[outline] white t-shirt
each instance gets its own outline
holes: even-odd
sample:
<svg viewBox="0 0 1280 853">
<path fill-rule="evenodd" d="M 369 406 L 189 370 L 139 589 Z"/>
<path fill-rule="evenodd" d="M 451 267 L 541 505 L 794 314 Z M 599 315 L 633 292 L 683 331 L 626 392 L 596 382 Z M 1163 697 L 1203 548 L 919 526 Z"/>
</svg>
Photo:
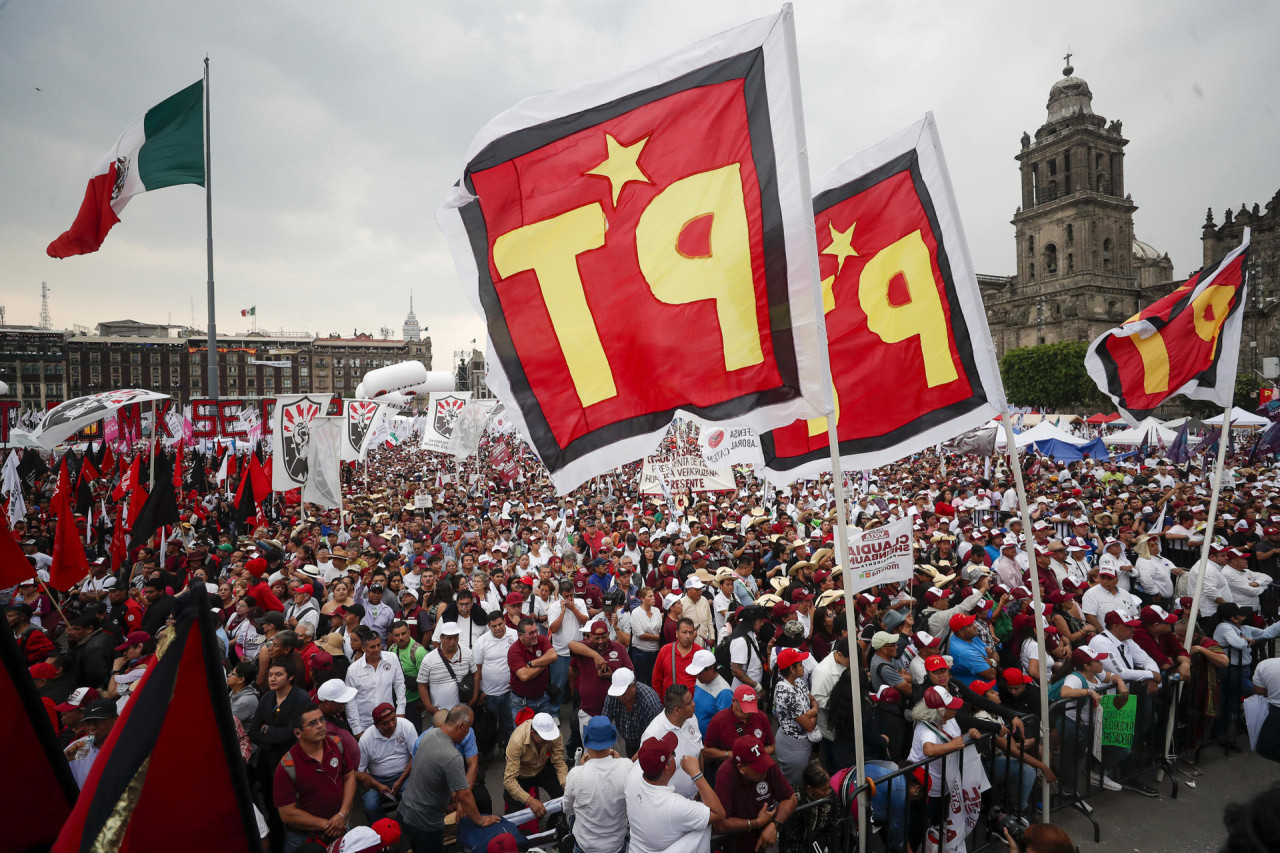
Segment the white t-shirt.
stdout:
<svg viewBox="0 0 1280 853">
<path fill-rule="evenodd" d="M 550 635 L 553 647 L 559 656 L 565 656 L 570 655 L 568 642 L 582 639 L 581 630 L 583 624 L 572 611 L 566 612 L 558 630 Z M 547 609 L 548 627 L 556 621 L 564 608 L 561 599 L 557 597 L 550 602 Z M 585 614 L 587 610 L 585 600 L 574 597 L 573 602 L 578 611 Z"/>
<path fill-rule="evenodd" d="M 660 647 L 660 641 L 640 639 L 641 634 L 652 634 L 662 637 L 662 631 L 663 613 L 656 607 L 652 608 L 652 615 L 646 615 L 643 608 L 637 607 L 630 613 L 631 621 L 631 646 L 642 651 L 656 652 Z"/>
<path fill-rule="evenodd" d="M 625 797 L 626 783 L 634 762 L 626 758 L 594 758 L 569 770 L 564 787 L 563 807 L 566 814 L 574 818 L 573 834 L 582 849 L 612 853 L 620 849 L 627 833 L 626 811 L 617 809 L 617 803 Z"/>
<path fill-rule="evenodd" d="M 359 771 L 368 773 L 381 780 L 398 777 L 412 760 L 412 748 L 417 738 L 417 733 L 412 724 L 406 718 L 398 717 L 396 729 L 390 737 L 384 737 L 375 726 L 371 726 L 363 732 L 359 739 L 360 753 Z"/>
<path fill-rule="evenodd" d="M 753 644 L 749 645 L 746 637 L 737 637 L 730 642 L 730 652 L 731 664 L 741 664 L 748 678 L 759 684 L 763 675 L 763 667 L 761 658 Z M 734 689 L 746 683 L 735 677 L 732 684 Z"/>
<path fill-rule="evenodd" d="M 1280 658 L 1270 658 L 1260 662 L 1256 667 L 1253 677 L 1253 683 L 1255 687 L 1262 687 L 1267 691 L 1266 698 L 1271 706 L 1280 707 Z"/>
<path fill-rule="evenodd" d="M 696 716 L 692 717 L 679 727 L 673 726 L 664 713 L 659 713 L 649 724 L 640 738 L 640 743 L 655 737 L 660 738 L 669 733 L 676 733 L 678 740 L 675 759 L 678 763 L 686 755 L 699 756 L 703 747 L 703 740 Z M 697 786 L 683 768 L 679 768 L 668 784 L 678 793 L 690 799 L 697 797 Z"/>
<path fill-rule="evenodd" d="M 473 650 L 475 663 L 481 672 L 481 689 L 486 695 L 501 696 L 510 692 L 510 673 L 508 659 L 508 651 L 517 638 L 516 630 L 508 627 L 501 638 L 495 637 L 491 630 L 477 640 Z"/>
<path fill-rule="evenodd" d="M 460 702 L 458 683 L 469 673 L 474 672 L 475 667 L 470 653 L 460 647 L 454 658 L 449 661 L 453 671 L 453 676 L 444 664 L 444 660 L 441 650 L 437 648 L 428 653 L 418 671 L 417 682 L 428 687 L 432 704 L 437 708 L 449 709 Z"/>
<path fill-rule="evenodd" d="M 945 722 L 940 729 L 949 737 L 945 739 L 938 736 L 932 728 L 923 723 L 916 723 L 913 734 L 913 740 L 908 759 L 908 763 L 923 761 L 927 758 L 923 750 L 923 745 L 928 744 L 941 745 L 962 734 L 958 721 L 954 718 Z M 942 760 L 936 760 L 928 763 L 930 778 L 929 793 L 939 792 L 940 797 L 942 790 Z"/>
<path fill-rule="evenodd" d="M 630 833 L 628 853 L 709 853 L 711 836 L 710 809 L 706 805 L 683 797 L 670 786 L 656 786 L 645 781 L 638 762 L 629 772 L 625 788 L 625 800 Z"/>
</svg>

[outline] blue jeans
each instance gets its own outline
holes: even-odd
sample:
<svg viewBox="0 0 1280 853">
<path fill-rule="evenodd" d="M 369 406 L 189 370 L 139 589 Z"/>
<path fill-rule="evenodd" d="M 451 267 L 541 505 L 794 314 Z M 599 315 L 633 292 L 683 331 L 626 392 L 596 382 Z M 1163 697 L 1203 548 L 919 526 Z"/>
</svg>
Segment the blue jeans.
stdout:
<svg viewBox="0 0 1280 853">
<path fill-rule="evenodd" d="M 376 788 L 370 787 L 362 793 L 362 800 L 367 817 L 370 824 L 382 818 L 388 816 L 381 806 L 384 800 L 382 795 Z M 377 781 L 389 787 L 396 781 L 396 777 L 374 777 Z"/>
<path fill-rule="evenodd" d="M 877 785 L 876 794 L 870 799 L 871 811 L 877 819 L 887 823 L 889 845 L 891 849 L 905 848 L 907 809 L 908 785 L 906 777 L 899 777 L 884 785 Z M 866 776 L 876 781 L 897 771 L 896 765 L 889 762 L 880 762 L 872 761 L 864 764 Z"/>
<path fill-rule="evenodd" d="M 519 696 L 512 693 L 510 709 L 512 720 L 525 708 L 531 708 L 536 712 L 551 712 L 551 703 L 549 698 L 545 694 L 535 699 L 528 699 Z"/>
<path fill-rule="evenodd" d="M 296 832 L 295 830 L 286 827 L 285 832 L 284 853 L 292 853 L 299 848 L 309 839 L 313 837 L 313 834 Z"/>
<path fill-rule="evenodd" d="M 500 733 L 500 742 L 505 744 L 512 734 L 514 728 L 513 695 L 510 691 L 498 696 L 485 694 L 485 703 L 490 712 L 494 714 L 499 723 Z"/>
<path fill-rule="evenodd" d="M 1028 764 L 1022 763 L 1021 768 L 1018 760 L 1002 754 L 996 754 L 992 760 L 991 783 L 1005 789 L 1005 800 L 1007 804 L 1010 799 L 1010 790 L 1016 786 L 1020 787 L 1016 803 L 1019 813 L 1026 811 L 1029 798 L 1037 779 L 1037 771 Z"/>
<path fill-rule="evenodd" d="M 554 716 L 558 716 L 562 702 L 567 698 L 568 681 L 571 659 L 571 655 L 559 655 L 549 668 L 549 675 L 551 683 L 560 689 L 560 699 L 551 703 L 550 713 Z"/>
</svg>

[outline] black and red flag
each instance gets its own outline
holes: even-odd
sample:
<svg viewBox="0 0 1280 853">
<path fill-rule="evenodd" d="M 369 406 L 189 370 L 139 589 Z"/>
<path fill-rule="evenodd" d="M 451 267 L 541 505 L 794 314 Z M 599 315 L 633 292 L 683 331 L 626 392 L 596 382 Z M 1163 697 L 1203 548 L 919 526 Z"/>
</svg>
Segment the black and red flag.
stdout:
<svg viewBox="0 0 1280 853">
<path fill-rule="evenodd" d="M 661 60 L 603 80 L 532 97 L 487 123 L 471 144 L 462 178 L 437 216 L 464 284 L 487 323 L 491 357 L 486 380 L 548 468 L 559 491 L 653 452 L 678 410 L 714 422 L 732 420 L 761 431 L 823 413 L 816 261 L 792 12 L 787 5 L 780 14 L 729 30 Z"/>
<path fill-rule="evenodd" d="M 155 463 L 155 483 L 136 516 L 129 524 L 130 541 L 134 547 L 145 545 L 160 527 L 177 525 L 180 517 L 170 460 L 167 454 L 158 452 Z"/>
<path fill-rule="evenodd" d="M 12 796 L 21 798 L 20 811 L 13 811 L 4 828 L 0 849 L 21 853 L 47 850 L 70 815 L 77 796 L 77 788 L 47 711 L 28 670 L 29 665 L 16 643 L 10 630 L 0 631 L 0 665 L 4 668 L 0 681 L 0 774 Z M 14 800 L 10 804 L 17 810 L 19 804 Z M 0 536 L 9 538 L 6 529 Z"/>
<path fill-rule="evenodd" d="M 1005 408 L 1004 395 L 976 276 L 970 261 L 933 116 L 929 113 L 923 120 L 840 165 L 816 183 L 813 200 L 825 325 L 833 383 L 839 452 L 847 470 L 880 467 L 982 425 Z M 772 480 L 787 481 L 831 471 L 827 419 L 819 418 L 783 426 L 761 436 L 761 448 Z"/>
<path fill-rule="evenodd" d="M 1170 397 L 1180 393 L 1191 399 L 1209 401 L 1227 409 L 1233 402 L 1247 292 L 1247 261 L 1251 229 L 1245 228 L 1241 246 L 1195 274 L 1173 292 L 1140 311 L 1121 326 L 1108 331 L 1093 341 L 1085 358 L 1086 369 L 1101 391 L 1110 397 L 1127 422 L 1137 425 Z"/>
<path fill-rule="evenodd" d="M 178 850 L 186 853 L 256 853 L 261 849 L 250 799 L 248 782 L 231 713 L 220 652 L 205 584 L 197 579 L 188 593 L 178 596 L 172 638 L 161 640 L 158 659 L 136 687 L 133 696 L 114 725 L 86 779 L 77 803 L 52 848 L 53 853 L 88 853 L 99 850 L 127 853 Z"/>
</svg>

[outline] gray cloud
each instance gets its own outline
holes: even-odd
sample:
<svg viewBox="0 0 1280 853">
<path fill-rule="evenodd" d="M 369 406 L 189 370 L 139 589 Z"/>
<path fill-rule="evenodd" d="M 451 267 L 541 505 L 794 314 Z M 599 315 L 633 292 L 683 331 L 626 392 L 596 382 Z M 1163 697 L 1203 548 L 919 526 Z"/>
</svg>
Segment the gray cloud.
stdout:
<svg viewBox="0 0 1280 853">
<path fill-rule="evenodd" d="M 458 174 L 471 136 L 486 120 L 529 94 L 599 77 L 647 60 L 779 6 L 776 2 L 578 2 L 508 3 L 335 2 L 185 3 L 15 0 L 0 7 L 0 258 L 0 296 L 12 324 L 37 320 L 41 279 L 50 282 L 55 323 L 66 326 L 127 317 L 150 321 L 204 319 L 204 224 L 202 191 L 182 186 L 136 198 L 98 255 L 57 262 L 45 257 L 43 248 L 72 222 L 91 169 L 131 118 L 198 77 L 205 52 L 212 56 L 213 189 L 220 331 L 244 330 L 238 310 L 256 303 L 263 328 L 325 332 L 400 326 L 411 287 L 442 367 L 449 352 L 482 335 L 434 222 L 434 209 Z M 1136 235 L 1171 254 L 1180 277 L 1200 264 L 1199 231 L 1205 208 L 1267 201 L 1280 185 L 1271 39 L 1280 28 L 1280 7 L 1258 0 L 1221 7 L 1191 0 L 1119 4 L 800 2 L 796 12 L 813 177 L 934 110 L 975 260 L 981 272 L 1009 273 L 1014 264 L 1011 217 L 1018 202 L 1017 137 L 1043 123 L 1045 100 L 1070 45 L 1077 74 L 1090 81 L 1097 113 L 1123 121 L 1128 138 L 1127 183 L 1137 205 Z"/>
</svg>

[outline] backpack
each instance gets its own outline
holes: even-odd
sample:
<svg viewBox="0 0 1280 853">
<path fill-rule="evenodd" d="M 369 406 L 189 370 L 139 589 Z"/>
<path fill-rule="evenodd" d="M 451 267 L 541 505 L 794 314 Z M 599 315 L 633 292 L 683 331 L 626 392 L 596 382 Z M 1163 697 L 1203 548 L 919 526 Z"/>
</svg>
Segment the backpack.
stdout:
<svg viewBox="0 0 1280 853">
<path fill-rule="evenodd" d="M 285 771 L 291 782 L 296 785 L 296 769 L 292 755 L 292 749 L 289 749 L 281 759 L 278 766 Z M 335 735 L 330 734 L 326 736 L 329 741 L 333 743 L 340 755 L 345 756 L 345 746 L 341 738 Z"/>
<path fill-rule="evenodd" d="M 731 643 L 740 636 L 745 639 L 748 651 L 748 664 L 753 653 L 759 658 L 759 653 L 749 636 L 744 635 L 731 635 L 717 645 L 714 652 L 716 660 L 715 667 L 717 672 L 727 683 L 732 684 L 734 677 L 731 656 Z"/>
<path fill-rule="evenodd" d="M 1056 702 L 1062 699 L 1062 689 L 1066 679 L 1071 673 L 1059 679 L 1051 682 L 1048 689 L 1048 699 L 1051 704 Z"/>
</svg>

